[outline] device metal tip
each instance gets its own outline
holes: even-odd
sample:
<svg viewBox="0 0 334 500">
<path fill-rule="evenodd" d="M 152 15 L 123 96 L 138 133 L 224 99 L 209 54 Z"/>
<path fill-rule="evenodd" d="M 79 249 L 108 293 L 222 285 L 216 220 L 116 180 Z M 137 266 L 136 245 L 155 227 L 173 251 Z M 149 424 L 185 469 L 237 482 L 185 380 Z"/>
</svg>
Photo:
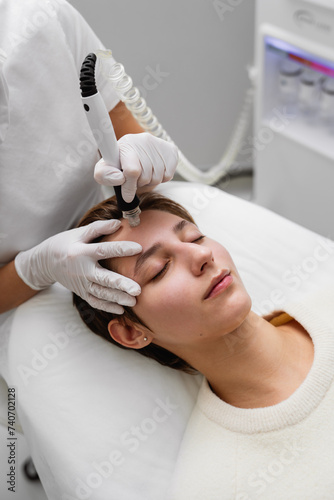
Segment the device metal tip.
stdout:
<svg viewBox="0 0 334 500">
<path fill-rule="evenodd" d="M 128 217 L 129 224 L 131 227 L 135 227 L 139 225 L 140 223 L 140 219 L 139 215 L 133 215 L 135 216 Z"/>
<path fill-rule="evenodd" d="M 140 223 L 140 219 L 139 214 L 140 216 L 141 211 L 139 207 L 138 207 L 135 209 L 127 212 L 123 212 L 123 217 L 127 219 L 129 223 L 130 227 L 137 227 Z"/>
</svg>

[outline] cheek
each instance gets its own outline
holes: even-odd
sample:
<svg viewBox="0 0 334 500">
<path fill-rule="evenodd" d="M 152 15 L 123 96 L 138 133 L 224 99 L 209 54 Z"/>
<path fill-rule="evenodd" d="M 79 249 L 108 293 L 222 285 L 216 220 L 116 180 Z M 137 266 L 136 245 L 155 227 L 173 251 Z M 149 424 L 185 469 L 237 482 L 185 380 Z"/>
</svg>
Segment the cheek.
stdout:
<svg viewBox="0 0 334 500">
<path fill-rule="evenodd" d="M 162 278 L 160 283 L 144 286 L 142 292 L 137 299 L 137 303 L 133 310 L 153 331 L 166 327 L 172 328 L 175 325 L 180 325 L 180 321 L 189 320 L 189 312 L 194 308 L 194 301 L 187 289 L 184 278 L 180 275 L 172 279 Z"/>
<path fill-rule="evenodd" d="M 210 247 L 212 250 L 214 257 L 214 259 L 220 263 L 221 263 L 226 266 L 231 266 L 235 269 L 235 265 L 230 254 L 229 253 L 221 244 L 214 240 L 210 240 L 208 239 L 210 242 Z"/>
</svg>

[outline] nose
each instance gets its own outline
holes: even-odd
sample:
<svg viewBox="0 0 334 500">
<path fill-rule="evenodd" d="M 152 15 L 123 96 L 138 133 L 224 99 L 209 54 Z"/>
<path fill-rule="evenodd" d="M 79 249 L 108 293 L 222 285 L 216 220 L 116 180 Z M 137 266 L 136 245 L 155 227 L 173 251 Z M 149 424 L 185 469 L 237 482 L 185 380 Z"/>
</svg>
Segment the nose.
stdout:
<svg viewBox="0 0 334 500">
<path fill-rule="evenodd" d="M 211 249 L 207 247 L 198 245 L 196 244 L 192 244 L 191 253 L 190 251 L 189 259 L 191 271 L 195 276 L 201 275 L 206 269 L 212 265 L 214 261 L 214 257 Z"/>
</svg>

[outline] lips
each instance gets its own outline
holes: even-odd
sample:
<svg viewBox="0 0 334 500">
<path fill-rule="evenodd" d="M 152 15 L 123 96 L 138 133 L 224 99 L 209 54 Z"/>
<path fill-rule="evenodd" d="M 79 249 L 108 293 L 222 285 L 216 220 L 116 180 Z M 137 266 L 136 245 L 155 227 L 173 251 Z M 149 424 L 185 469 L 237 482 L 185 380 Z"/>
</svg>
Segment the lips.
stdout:
<svg viewBox="0 0 334 500">
<path fill-rule="evenodd" d="M 230 283 L 232 279 L 231 275 L 230 274 L 230 270 L 223 270 L 220 274 L 212 279 L 209 287 L 204 296 L 203 300 L 207 299 L 211 296 L 215 294 L 216 290 L 218 293 L 218 289 L 225 289 Z M 228 278 L 231 278 L 231 280 L 228 280 Z"/>
</svg>

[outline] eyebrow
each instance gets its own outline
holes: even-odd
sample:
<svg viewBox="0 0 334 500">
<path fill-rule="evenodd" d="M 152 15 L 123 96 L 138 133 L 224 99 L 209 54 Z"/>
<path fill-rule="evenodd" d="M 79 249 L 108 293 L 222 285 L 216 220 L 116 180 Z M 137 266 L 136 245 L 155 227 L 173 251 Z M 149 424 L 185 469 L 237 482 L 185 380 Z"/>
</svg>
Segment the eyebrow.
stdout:
<svg viewBox="0 0 334 500">
<path fill-rule="evenodd" d="M 159 250 L 162 246 L 163 245 L 159 242 L 156 243 L 150 247 L 137 258 L 134 270 L 134 276 L 136 276 L 139 272 L 147 260 Z M 184 219 L 175 224 L 172 228 L 172 232 L 177 233 L 181 232 L 186 225 L 191 224 L 191 222 Z"/>
</svg>

